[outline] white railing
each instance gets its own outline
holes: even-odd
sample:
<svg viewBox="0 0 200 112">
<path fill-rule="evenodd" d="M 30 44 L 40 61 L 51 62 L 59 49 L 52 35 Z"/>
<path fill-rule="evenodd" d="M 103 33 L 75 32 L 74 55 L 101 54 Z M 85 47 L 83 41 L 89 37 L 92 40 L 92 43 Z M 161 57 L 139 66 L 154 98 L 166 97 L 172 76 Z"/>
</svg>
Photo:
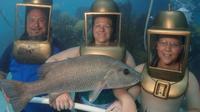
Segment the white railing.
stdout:
<svg viewBox="0 0 200 112">
<path fill-rule="evenodd" d="M 106 112 L 106 110 L 104 109 L 99 108 L 87 105 L 78 103 L 74 103 L 74 109 L 85 111 L 90 112 Z M 32 98 L 33 99 L 29 102 L 35 103 L 48 104 L 49 104 L 49 98 L 43 97 L 36 97 Z"/>
</svg>

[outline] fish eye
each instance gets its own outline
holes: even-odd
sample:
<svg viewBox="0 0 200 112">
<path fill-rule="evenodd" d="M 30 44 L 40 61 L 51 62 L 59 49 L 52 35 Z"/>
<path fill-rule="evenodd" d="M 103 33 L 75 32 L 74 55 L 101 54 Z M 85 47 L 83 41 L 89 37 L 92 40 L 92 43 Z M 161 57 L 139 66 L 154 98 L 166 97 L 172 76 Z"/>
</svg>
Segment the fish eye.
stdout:
<svg viewBox="0 0 200 112">
<path fill-rule="evenodd" d="M 128 69 L 124 69 L 123 72 L 126 76 L 127 75 L 131 73 L 130 72 Z"/>
</svg>

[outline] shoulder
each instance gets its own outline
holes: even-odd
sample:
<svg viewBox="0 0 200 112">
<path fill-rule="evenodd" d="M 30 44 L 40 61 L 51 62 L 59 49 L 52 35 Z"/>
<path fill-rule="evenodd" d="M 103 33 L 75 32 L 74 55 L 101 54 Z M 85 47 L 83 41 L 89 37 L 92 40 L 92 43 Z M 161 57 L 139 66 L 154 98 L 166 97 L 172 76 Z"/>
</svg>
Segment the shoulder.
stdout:
<svg viewBox="0 0 200 112">
<path fill-rule="evenodd" d="M 9 72 L 9 66 L 10 62 L 13 57 L 12 55 L 13 43 L 10 43 L 3 51 L 1 56 L 0 57 L 0 70 L 3 71 L 7 73 Z"/>
<path fill-rule="evenodd" d="M 61 52 L 59 52 L 59 53 L 52 56 L 46 61 L 47 63 L 50 62 L 60 61 L 68 58 L 72 58 L 75 57 L 80 56 L 80 50 L 79 52 L 80 47 L 78 46 L 76 47 L 70 48 Z"/>
<path fill-rule="evenodd" d="M 198 82 L 193 73 L 189 72 L 188 89 L 187 87 L 186 97 L 188 98 L 186 98 L 188 103 L 188 107 L 191 108 L 200 110 L 200 97 L 199 90 L 199 86 Z"/>
<path fill-rule="evenodd" d="M 198 84 L 199 86 L 198 81 L 195 76 L 192 72 L 189 72 L 189 81 L 188 79 L 189 83 L 189 87 L 190 85 L 194 86 L 198 86 Z"/>
<path fill-rule="evenodd" d="M 7 57 L 12 55 L 13 45 L 14 44 L 9 44 L 3 51 L 1 57 L 2 58 L 3 57 Z"/>
<path fill-rule="evenodd" d="M 187 93 L 190 94 L 194 94 L 195 92 L 194 91 L 198 90 L 199 92 L 199 84 L 196 78 L 192 72 L 189 72 L 188 79 L 188 84 Z M 189 94 L 189 96 L 190 96 L 190 95 Z"/>
<path fill-rule="evenodd" d="M 194 74 L 190 71 L 189 72 L 189 77 L 194 78 L 196 78 Z"/>
</svg>

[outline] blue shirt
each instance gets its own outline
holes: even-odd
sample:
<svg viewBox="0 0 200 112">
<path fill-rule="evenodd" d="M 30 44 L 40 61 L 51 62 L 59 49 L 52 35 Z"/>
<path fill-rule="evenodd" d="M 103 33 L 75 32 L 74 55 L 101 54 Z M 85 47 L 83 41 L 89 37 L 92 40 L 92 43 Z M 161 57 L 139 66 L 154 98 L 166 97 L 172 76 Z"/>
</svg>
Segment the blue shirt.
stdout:
<svg viewBox="0 0 200 112">
<path fill-rule="evenodd" d="M 30 82 L 35 81 L 39 79 L 38 72 L 37 74 L 38 70 L 38 68 L 42 65 L 40 64 L 30 64 L 18 63 L 12 55 L 11 57 L 9 66 L 9 70 L 12 76 L 12 80 L 14 80 L 26 82 Z M 26 107 L 24 108 L 22 112 L 53 112 L 53 107 L 52 109 L 49 105 L 34 103 L 28 103 Z M 54 47 L 53 48 L 53 54 L 54 54 L 60 51 L 58 48 Z"/>
</svg>

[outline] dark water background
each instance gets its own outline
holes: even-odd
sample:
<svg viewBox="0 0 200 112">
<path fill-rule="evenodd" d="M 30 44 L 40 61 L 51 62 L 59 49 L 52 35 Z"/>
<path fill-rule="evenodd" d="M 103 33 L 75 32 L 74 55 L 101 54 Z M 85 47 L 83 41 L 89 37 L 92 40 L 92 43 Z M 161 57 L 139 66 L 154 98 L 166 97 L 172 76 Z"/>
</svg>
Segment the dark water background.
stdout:
<svg viewBox="0 0 200 112">
<path fill-rule="evenodd" d="M 88 10 L 90 6 L 94 0 L 54 0 L 53 9 L 52 24 L 53 34 L 60 44 L 61 49 L 66 49 L 74 46 L 79 45 L 82 40 L 82 25 L 83 13 Z M 144 48 L 144 42 L 143 35 L 146 17 L 149 6 L 150 0 L 115 0 L 118 4 L 122 12 L 123 17 L 122 24 L 122 39 L 125 43 L 127 48 L 131 53 L 134 57 L 138 65 L 139 64 L 145 62 L 146 54 Z M 192 42 L 190 54 L 189 59 L 189 67 L 192 72 L 200 79 L 200 46 L 199 48 L 200 42 L 200 4 L 199 0 L 172 0 L 172 5 L 173 3 L 174 10 L 179 10 L 183 11 L 186 15 L 192 31 Z M 0 56 L 6 47 L 15 39 L 14 35 L 15 7 L 16 2 L 20 2 L 23 0 L 1 0 L 0 7 Z M 157 13 L 162 10 L 167 10 L 168 0 L 154 0 L 153 8 L 151 13 L 151 17 L 149 25 L 150 26 L 152 21 Z"/>
</svg>

